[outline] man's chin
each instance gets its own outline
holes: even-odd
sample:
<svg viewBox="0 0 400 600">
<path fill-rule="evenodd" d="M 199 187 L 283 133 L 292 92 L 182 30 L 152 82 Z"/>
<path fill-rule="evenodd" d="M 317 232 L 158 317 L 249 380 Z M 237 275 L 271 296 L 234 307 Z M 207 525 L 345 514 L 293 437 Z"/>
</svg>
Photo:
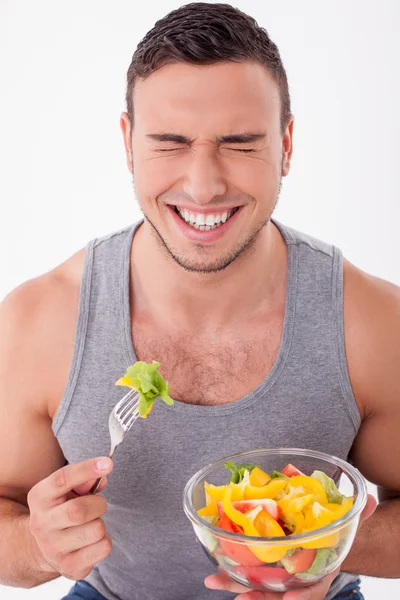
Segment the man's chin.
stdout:
<svg viewBox="0 0 400 600">
<path fill-rule="evenodd" d="M 188 272 L 203 274 L 208 274 L 221 272 L 234 262 L 237 256 L 229 256 L 224 259 L 219 258 L 218 260 L 201 261 L 194 259 L 190 259 L 187 257 L 170 252 L 171 258 L 181 267 Z"/>
<path fill-rule="evenodd" d="M 203 274 L 217 273 L 223 271 L 239 258 L 247 256 L 253 247 L 258 235 L 268 222 L 269 219 L 260 225 L 248 238 L 237 243 L 235 247 L 222 253 L 219 249 L 218 256 L 215 256 L 217 250 L 209 245 L 194 244 L 196 250 L 180 251 L 176 248 L 166 239 L 162 236 L 160 232 L 146 215 L 146 219 L 151 227 L 152 232 L 157 244 L 164 253 L 184 270 L 188 272 Z M 214 254 L 214 257 L 210 255 Z"/>
</svg>

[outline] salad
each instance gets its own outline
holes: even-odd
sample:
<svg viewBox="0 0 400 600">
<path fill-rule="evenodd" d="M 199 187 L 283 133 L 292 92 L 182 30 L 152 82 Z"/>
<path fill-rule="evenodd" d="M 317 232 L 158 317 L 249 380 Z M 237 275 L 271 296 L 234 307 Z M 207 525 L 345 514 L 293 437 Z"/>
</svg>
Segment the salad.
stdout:
<svg viewBox="0 0 400 600">
<path fill-rule="evenodd" d="M 169 395 L 169 388 L 168 384 L 163 378 L 159 372 L 160 364 L 154 360 L 151 364 L 142 361 L 138 361 L 128 368 L 124 376 L 117 381 L 115 385 L 129 387 L 136 390 L 139 394 L 139 413 L 142 418 L 146 418 L 153 407 L 154 402 L 157 397 L 161 399 L 166 405 L 173 405 L 173 400 Z"/>
<path fill-rule="evenodd" d="M 228 484 L 218 486 L 204 482 L 206 505 L 198 511 L 199 516 L 223 531 L 257 537 L 287 537 L 288 545 L 247 545 L 222 538 L 214 537 L 213 555 L 220 566 L 225 566 L 250 582 L 262 584 L 266 580 L 285 584 L 293 577 L 305 581 L 311 581 L 321 576 L 325 570 L 338 559 L 342 545 L 346 542 L 343 530 L 329 533 L 317 539 L 290 544 L 290 536 L 311 532 L 331 524 L 345 515 L 353 507 L 353 498 L 345 496 L 339 492 L 334 481 L 322 471 L 314 471 L 311 476 L 307 476 L 290 463 L 280 472 L 265 473 L 258 465 L 226 463 L 225 467 L 232 473 Z"/>
</svg>

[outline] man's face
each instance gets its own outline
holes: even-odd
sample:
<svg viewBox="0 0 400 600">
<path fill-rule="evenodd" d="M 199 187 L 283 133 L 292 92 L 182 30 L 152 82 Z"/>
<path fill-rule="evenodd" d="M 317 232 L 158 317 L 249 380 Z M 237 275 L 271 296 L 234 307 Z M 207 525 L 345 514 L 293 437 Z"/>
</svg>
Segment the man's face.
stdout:
<svg viewBox="0 0 400 600">
<path fill-rule="evenodd" d="M 183 63 L 164 66 L 146 79 L 137 82 L 134 93 L 134 124 L 131 132 L 127 115 L 123 114 L 121 123 L 128 155 L 128 163 L 133 173 L 136 194 L 143 212 L 159 242 L 180 265 L 192 271 L 211 272 L 223 269 L 249 248 L 271 215 L 277 200 L 282 175 L 288 174 L 291 155 L 292 121 L 282 137 L 280 125 L 280 99 L 277 85 L 263 66 L 252 62 L 222 63 L 210 66 L 195 66 Z"/>
</svg>

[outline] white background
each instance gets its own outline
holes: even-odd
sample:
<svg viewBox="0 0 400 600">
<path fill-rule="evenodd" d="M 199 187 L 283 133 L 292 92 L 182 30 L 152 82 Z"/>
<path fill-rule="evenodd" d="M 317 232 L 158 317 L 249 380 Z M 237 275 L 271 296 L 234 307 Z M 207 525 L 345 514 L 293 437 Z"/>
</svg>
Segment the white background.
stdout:
<svg viewBox="0 0 400 600">
<path fill-rule="evenodd" d="M 62 2 L 47 0 L 0 0 L 0 162 L 0 298 L 21 282 L 50 269 L 94 238 L 134 222 L 140 214 L 134 199 L 130 177 L 126 168 L 118 122 L 124 106 L 125 74 L 136 44 L 158 18 L 182 3 L 176 1 L 148 2 L 91 0 Z M 292 172 L 285 181 L 276 216 L 285 223 L 340 246 L 349 259 L 363 269 L 400 285 L 398 148 L 400 91 L 398 60 L 400 52 L 398 29 L 400 6 L 396 0 L 288 0 L 284 2 L 237 0 L 234 4 L 256 18 L 278 45 L 288 74 L 296 123 Z M 0 586 L 1 600 L 60 599 L 72 582 L 59 580 L 34 590 L 16 590 Z M 364 580 L 365 599 L 400 598 L 400 580 Z"/>
</svg>

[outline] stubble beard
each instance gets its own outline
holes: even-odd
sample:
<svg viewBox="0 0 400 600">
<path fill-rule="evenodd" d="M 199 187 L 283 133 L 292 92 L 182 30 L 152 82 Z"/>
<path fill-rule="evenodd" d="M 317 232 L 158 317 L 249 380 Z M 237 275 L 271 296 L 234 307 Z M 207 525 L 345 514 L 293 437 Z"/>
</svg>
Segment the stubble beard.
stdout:
<svg viewBox="0 0 400 600">
<path fill-rule="evenodd" d="M 240 242 L 231 250 L 224 255 L 213 261 L 207 261 L 208 248 L 201 244 L 193 244 L 194 249 L 197 251 L 198 258 L 194 259 L 189 259 L 180 252 L 162 236 L 160 232 L 144 211 L 138 199 L 139 205 L 145 219 L 148 223 L 154 239 L 161 250 L 168 258 L 172 260 L 187 272 L 203 274 L 217 273 L 223 271 L 239 258 L 243 258 L 250 255 L 254 247 L 260 233 L 269 222 L 277 205 L 282 185 L 282 177 L 281 177 L 275 202 L 272 210 L 268 217 L 255 228 L 246 239 Z M 203 255 L 203 260 L 200 259 Z"/>
</svg>

